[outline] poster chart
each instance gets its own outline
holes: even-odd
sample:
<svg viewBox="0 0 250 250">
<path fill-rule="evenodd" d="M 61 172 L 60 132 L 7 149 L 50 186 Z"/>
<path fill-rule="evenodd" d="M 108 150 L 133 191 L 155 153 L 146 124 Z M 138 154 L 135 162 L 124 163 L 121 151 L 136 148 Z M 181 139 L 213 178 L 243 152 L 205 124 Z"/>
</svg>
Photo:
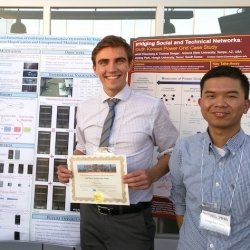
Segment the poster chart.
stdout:
<svg viewBox="0 0 250 250">
<path fill-rule="evenodd" d="M 0 240 L 10 239 L 20 240 L 20 232 L 22 232 L 23 239 L 29 239 L 30 204 L 31 204 L 32 175 L 34 148 L 34 144 L 30 143 L 18 143 L 13 141 L 13 143 L 7 142 L 3 143 L 1 139 L 0 146 L 0 186 L 0 222 L 1 220 L 0 229 Z"/>
<path fill-rule="evenodd" d="M 5 240 L 9 239 L 20 240 L 21 238 L 27 240 L 29 239 L 29 223 L 30 219 L 32 196 L 32 178 L 34 159 L 34 153 L 36 130 L 37 97 L 36 93 L 18 92 L 0 92 L 0 99 L 0 156 L 0 217 L 1 221 L 0 230 L 0 240 Z M 0 70 L 2 70 L 1 65 Z"/>
<path fill-rule="evenodd" d="M 16 240 L 48 242 L 66 245 L 79 245 L 80 241 L 79 232 L 79 204 L 69 203 L 68 185 L 61 184 L 57 179 L 56 168 L 59 164 L 66 164 L 68 155 L 72 154 L 75 144 L 75 121 L 76 107 L 79 101 L 94 95 L 99 91 L 100 87 L 99 79 L 94 75 L 92 68 L 91 53 L 99 38 L 91 37 L 65 37 L 17 35 L 1 35 L 0 40 L 0 164 L 0 240 Z M 67 237 L 66 232 L 60 231 L 67 227 Z"/>
<path fill-rule="evenodd" d="M 169 112 L 170 118 L 180 133 L 180 138 L 192 135 L 196 133 L 204 132 L 207 128 L 207 124 L 201 116 L 198 100 L 200 96 L 200 89 L 199 84 L 200 80 L 205 73 L 212 68 L 217 66 L 224 65 L 234 66 L 238 67 L 250 78 L 250 35 L 232 35 L 228 36 L 214 35 L 212 36 L 192 36 L 172 37 L 144 38 L 132 39 L 132 45 L 134 58 L 130 78 L 130 85 L 134 88 L 145 92 L 148 94 L 162 99 L 166 106 Z M 171 184 L 168 175 L 161 178 L 155 185 L 155 194 L 153 206 L 155 216 L 164 217 L 174 217 L 173 206 L 168 198 L 170 194 Z M 243 116 L 242 123 L 242 127 L 246 133 L 250 134 L 250 113 Z"/>
</svg>

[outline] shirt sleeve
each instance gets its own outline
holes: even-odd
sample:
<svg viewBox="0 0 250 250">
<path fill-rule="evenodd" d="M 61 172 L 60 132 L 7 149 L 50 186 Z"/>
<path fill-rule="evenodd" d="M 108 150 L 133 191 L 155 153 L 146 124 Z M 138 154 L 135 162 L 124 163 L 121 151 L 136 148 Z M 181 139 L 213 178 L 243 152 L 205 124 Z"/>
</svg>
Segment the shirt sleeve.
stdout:
<svg viewBox="0 0 250 250">
<path fill-rule="evenodd" d="M 169 163 L 170 171 L 170 176 L 172 184 L 171 194 L 170 198 L 173 203 L 174 203 L 175 207 L 175 213 L 178 215 L 184 215 L 184 214 L 186 210 L 186 201 L 185 203 L 186 197 L 186 189 L 183 181 L 182 160 L 182 156 L 181 147 L 180 149 L 181 142 L 178 142 L 174 148 L 171 155 Z"/>
<path fill-rule="evenodd" d="M 85 143 L 84 135 L 80 128 L 79 123 L 80 125 L 81 119 L 80 119 L 81 117 L 80 112 L 80 108 L 78 105 L 76 116 L 76 121 L 77 121 L 75 130 L 76 132 L 76 148 L 74 148 L 84 153 L 85 154 L 86 154 L 86 150 Z"/>
<path fill-rule="evenodd" d="M 171 152 L 174 146 L 179 135 L 178 131 L 171 121 L 169 117 L 169 113 L 166 107 L 162 101 L 163 100 L 158 100 L 156 108 L 153 110 L 154 114 L 152 115 L 156 118 L 154 118 L 153 129 L 153 139 L 155 144 L 158 148 L 158 154 L 159 152 L 158 158 L 159 158 L 163 155 Z"/>
</svg>

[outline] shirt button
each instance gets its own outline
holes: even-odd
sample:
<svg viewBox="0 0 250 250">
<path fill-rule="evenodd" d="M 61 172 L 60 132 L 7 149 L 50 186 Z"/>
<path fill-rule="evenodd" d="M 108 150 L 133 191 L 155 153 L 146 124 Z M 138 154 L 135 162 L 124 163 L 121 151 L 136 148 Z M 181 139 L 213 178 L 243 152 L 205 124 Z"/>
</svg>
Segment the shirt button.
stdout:
<svg viewBox="0 0 250 250">
<path fill-rule="evenodd" d="M 219 162 L 219 166 L 222 166 L 222 162 Z"/>
<path fill-rule="evenodd" d="M 221 183 L 217 182 L 215 183 L 216 187 L 219 187 L 221 185 L 219 184 Z"/>
<path fill-rule="evenodd" d="M 215 246 L 212 244 L 210 244 L 209 247 L 212 248 Z"/>
</svg>

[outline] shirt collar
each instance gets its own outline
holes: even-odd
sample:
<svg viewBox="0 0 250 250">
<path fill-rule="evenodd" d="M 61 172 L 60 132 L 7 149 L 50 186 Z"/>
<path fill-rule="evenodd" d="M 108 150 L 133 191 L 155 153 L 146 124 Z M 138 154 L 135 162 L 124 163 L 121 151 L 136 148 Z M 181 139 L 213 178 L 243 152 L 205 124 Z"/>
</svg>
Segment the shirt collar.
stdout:
<svg viewBox="0 0 250 250">
<path fill-rule="evenodd" d="M 237 133 L 231 138 L 227 141 L 224 147 L 224 149 L 228 149 L 231 153 L 235 154 L 237 150 L 241 147 L 244 142 L 246 135 L 242 129 L 239 129 L 241 130 Z M 208 132 L 207 132 L 205 133 L 204 134 L 204 138 L 205 148 L 207 148 L 208 152 L 211 148 L 212 150 L 212 145 L 213 145 L 210 137 Z"/>
<path fill-rule="evenodd" d="M 112 98 L 116 98 L 122 100 L 122 101 L 126 101 L 129 97 L 131 93 L 131 91 L 132 91 L 130 87 L 126 84 L 122 90 L 118 93 L 117 94 L 117 95 L 113 97 Z M 102 88 L 101 97 L 101 101 L 104 102 L 111 97 L 107 95 L 103 89 Z"/>
<path fill-rule="evenodd" d="M 232 152 L 234 152 L 234 153 L 241 147 L 245 140 L 246 136 L 246 135 L 242 129 L 238 132 L 238 133 L 228 140 L 225 146 L 226 147 Z"/>
</svg>

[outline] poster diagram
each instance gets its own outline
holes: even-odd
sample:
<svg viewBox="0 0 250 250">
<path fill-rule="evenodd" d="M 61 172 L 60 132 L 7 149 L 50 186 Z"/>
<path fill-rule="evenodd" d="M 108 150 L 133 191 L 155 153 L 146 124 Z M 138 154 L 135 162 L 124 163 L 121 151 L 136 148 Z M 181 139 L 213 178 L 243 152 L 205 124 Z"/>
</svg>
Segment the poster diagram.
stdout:
<svg viewBox="0 0 250 250">
<path fill-rule="evenodd" d="M 34 168 L 33 164 L 34 150 L 34 144 L 10 143 L 0 143 L 0 149 L 1 153 L 0 158 L 0 199 L 1 203 L 0 216 L 1 220 L 0 231 L 1 231 L 0 240 L 29 240 L 29 225 L 31 213 L 32 191 L 32 181 L 33 177 L 32 175 Z"/>
<path fill-rule="evenodd" d="M 182 73 L 177 74 L 173 73 L 134 73 L 131 77 L 131 85 L 134 89 L 141 90 L 147 93 L 159 98 L 163 101 L 166 106 L 169 113 L 170 118 L 173 123 L 180 132 L 180 137 L 188 136 L 197 133 L 201 132 L 206 130 L 206 122 L 203 121 L 198 104 L 198 100 L 200 96 L 200 90 L 199 83 L 197 80 L 197 76 L 193 77 L 191 73 L 188 79 L 184 77 Z M 154 85 L 152 82 L 153 78 L 155 80 Z M 143 84 L 139 84 L 139 82 L 143 82 Z M 149 82 L 149 87 L 146 86 Z M 195 78 L 196 81 L 192 80 Z M 140 79 L 140 75 L 142 76 Z"/>
<path fill-rule="evenodd" d="M 35 141 L 36 124 L 37 108 L 37 98 L 32 98 L 24 94 L 18 96 L 14 94 L 10 97 L 6 97 L 8 96 L 0 93 L 0 142 L 14 142 L 18 141 L 24 143 L 34 143 Z M 27 110 L 29 111 L 27 114 Z"/>
</svg>

